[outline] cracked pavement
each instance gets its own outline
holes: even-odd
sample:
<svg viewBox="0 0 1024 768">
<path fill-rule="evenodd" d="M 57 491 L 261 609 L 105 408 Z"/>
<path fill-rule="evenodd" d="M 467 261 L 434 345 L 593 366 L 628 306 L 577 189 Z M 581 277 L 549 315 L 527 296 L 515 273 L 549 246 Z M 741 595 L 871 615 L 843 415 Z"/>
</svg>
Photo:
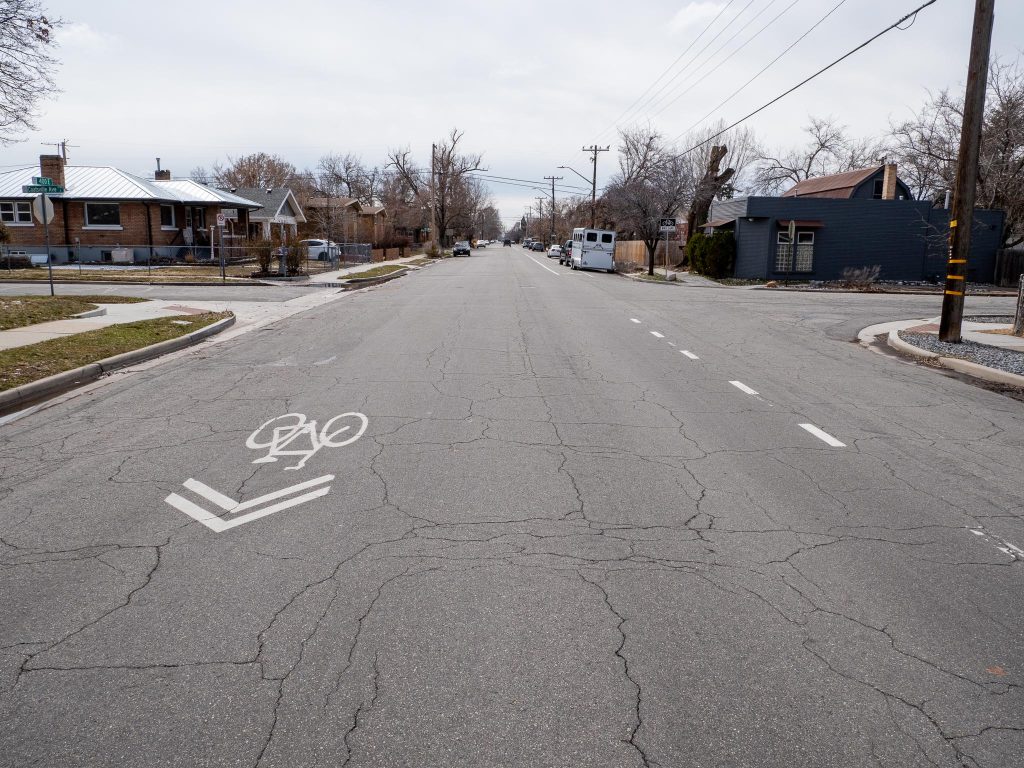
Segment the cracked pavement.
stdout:
<svg viewBox="0 0 1024 768">
<path fill-rule="evenodd" d="M 1018 399 L 855 345 L 856 330 L 878 321 L 934 314 L 935 297 L 807 294 L 639 284 L 604 274 L 548 273 L 514 248 L 440 264 L 107 381 L 0 427 L 0 766 L 628 766 L 934 766 L 993 768 L 1018 763 L 1024 742 L 1024 561 L 1013 547 L 1024 547 L 1024 407 Z M 246 436 L 277 415 L 299 412 L 320 423 L 351 410 L 369 417 L 367 432 L 351 446 L 321 449 L 301 470 L 284 471 L 285 462 L 255 464 Z M 327 495 L 217 534 L 163 501 L 192 477 L 241 502 L 329 473 L 335 476 Z M 968 298 L 971 312 L 1003 311 L 1011 300 Z M 814 423 L 847 445 L 832 449 L 797 425 Z M 736 390 L 731 379 L 755 388 L 757 398 Z"/>
</svg>

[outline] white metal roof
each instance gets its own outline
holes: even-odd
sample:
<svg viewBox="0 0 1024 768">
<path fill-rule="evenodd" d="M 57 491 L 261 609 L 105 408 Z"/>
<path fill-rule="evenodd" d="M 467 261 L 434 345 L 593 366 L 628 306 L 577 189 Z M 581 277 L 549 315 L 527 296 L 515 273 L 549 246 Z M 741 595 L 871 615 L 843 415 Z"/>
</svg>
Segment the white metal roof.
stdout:
<svg viewBox="0 0 1024 768">
<path fill-rule="evenodd" d="M 186 179 L 163 181 L 148 180 L 109 166 L 66 166 L 64 170 L 65 180 L 63 199 L 77 200 L 155 201 L 203 204 L 220 203 L 230 206 L 244 208 L 260 208 L 259 204 L 245 198 Z M 0 199 L 30 199 L 37 195 L 22 192 L 22 186 L 32 184 L 32 178 L 39 175 L 39 167 L 31 166 L 0 173 Z"/>
</svg>

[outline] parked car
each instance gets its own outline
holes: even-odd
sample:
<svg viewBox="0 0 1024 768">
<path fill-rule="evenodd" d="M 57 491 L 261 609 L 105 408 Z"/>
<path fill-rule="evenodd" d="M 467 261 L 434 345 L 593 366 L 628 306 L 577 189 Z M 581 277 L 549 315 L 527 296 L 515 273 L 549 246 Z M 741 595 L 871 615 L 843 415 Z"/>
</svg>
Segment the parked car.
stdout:
<svg viewBox="0 0 1024 768">
<path fill-rule="evenodd" d="M 484 248 L 490 242 L 486 240 L 478 240 L 475 247 L 480 248 Z"/>
<path fill-rule="evenodd" d="M 539 241 L 535 241 L 531 243 L 530 250 L 538 252 L 545 252 L 545 247 L 543 243 Z"/>
<path fill-rule="evenodd" d="M 526 238 L 522 240 L 522 245 L 525 249 L 530 250 L 533 240 L 532 238 Z"/>
<path fill-rule="evenodd" d="M 562 247 L 562 253 L 559 259 L 559 264 L 569 266 L 571 257 L 572 240 L 567 240 Z"/>
<path fill-rule="evenodd" d="M 329 261 L 338 260 L 340 253 L 340 249 L 337 243 L 323 239 L 308 239 L 299 241 L 299 246 L 306 249 L 308 258 L 323 261 Z"/>
<path fill-rule="evenodd" d="M 470 243 L 467 241 L 457 241 L 453 247 L 453 256 L 457 256 L 461 255 L 470 256 L 471 252 Z"/>
<path fill-rule="evenodd" d="M 511 247 L 512 243 L 511 239 L 510 239 L 505 238 L 503 242 L 503 246 Z"/>
<path fill-rule="evenodd" d="M 548 248 L 547 253 L 547 258 L 556 257 L 561 259 L 563 255 L 563 251 L 561 245 L 553 244 Z"/>
</svg>

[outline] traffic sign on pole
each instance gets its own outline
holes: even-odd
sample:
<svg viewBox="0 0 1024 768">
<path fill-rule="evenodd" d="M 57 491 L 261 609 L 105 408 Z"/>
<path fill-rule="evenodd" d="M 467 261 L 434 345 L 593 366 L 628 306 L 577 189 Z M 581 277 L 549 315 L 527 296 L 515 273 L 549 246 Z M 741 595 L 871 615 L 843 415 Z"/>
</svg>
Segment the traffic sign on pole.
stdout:
<svg viewBox="0 0 1024 768">
<path fill-rule="evenodd" d="M 55 185 L 42 185 L 35 184 L 31 185 L 23 185 L 22 188 L 24 194 L 41 194 L 43 193 L 52 195 L 57 194 L 62 194 L 65 190 L 63 186 Z"/>
<path fill-rule="evenodd" d="M 659 221 L 659 226 L 660 232 L 665 233 L 675 232 L 677 227 L 677 222 L 676 218 L 661 218 Z"/>
</svg>

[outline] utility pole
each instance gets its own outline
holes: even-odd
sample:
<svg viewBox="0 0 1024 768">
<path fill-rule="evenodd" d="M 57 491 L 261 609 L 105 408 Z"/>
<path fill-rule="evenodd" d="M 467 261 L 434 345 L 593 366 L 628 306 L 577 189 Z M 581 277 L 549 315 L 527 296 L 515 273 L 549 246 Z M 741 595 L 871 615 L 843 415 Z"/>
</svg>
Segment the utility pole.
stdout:
<svg viewBox="0 0 1024 768">
<path fill-rule="evenodd" d="M 949 252 L 939 334 L 940 341 L 957 343 L 961 342 L 961 334 L 968 259 L 974 210 L 991 41 L 994 18 L 994 0 L 976 0 L 962 128 L 952 206 L 950 213 Z"/>
<path fill-rule="evenodd" d="M 432 247 L 433 255 L 439 255 L 437 245 L 438 239 L 436 213 L 436 182 L 435 178 L 436 158 L 436 143 L 433 143 L 431 153 L 431 179 L 430 183 L 431 195 L 431 225 Z"/>
<path fill-rule="evenodd" d="M 603 148 L 595 145 L 589 147 L 583 147 L 582 151 L 591 153 L 592 171 L 592 191 L 591 216 L 590 229 L 596 228 L 596 173 L 598 153 L 605 152 L 610 150 L 610 145 Z"/>
<path fill-rule="evenodd" d="M 551 181 L 551 240 L 549 245 L 555 244 L 556 240 L 555 221 L 555 181 L 563 179 L 565 177 L 545 176 L 544 179 Z"/>
<path fill-rule="evenodd" d="M 538 230 L 540 230 L 542 226 L 543 216 L 543 207 L 544 197 L 538 197 L 534 199 L 538 200 L 538 215 L 537 219 L 538 223 Z M 538 235 L 541 233 L 538 231 Z M 542 239 L 538 237 L 537 239 Z"/>
</svg>

